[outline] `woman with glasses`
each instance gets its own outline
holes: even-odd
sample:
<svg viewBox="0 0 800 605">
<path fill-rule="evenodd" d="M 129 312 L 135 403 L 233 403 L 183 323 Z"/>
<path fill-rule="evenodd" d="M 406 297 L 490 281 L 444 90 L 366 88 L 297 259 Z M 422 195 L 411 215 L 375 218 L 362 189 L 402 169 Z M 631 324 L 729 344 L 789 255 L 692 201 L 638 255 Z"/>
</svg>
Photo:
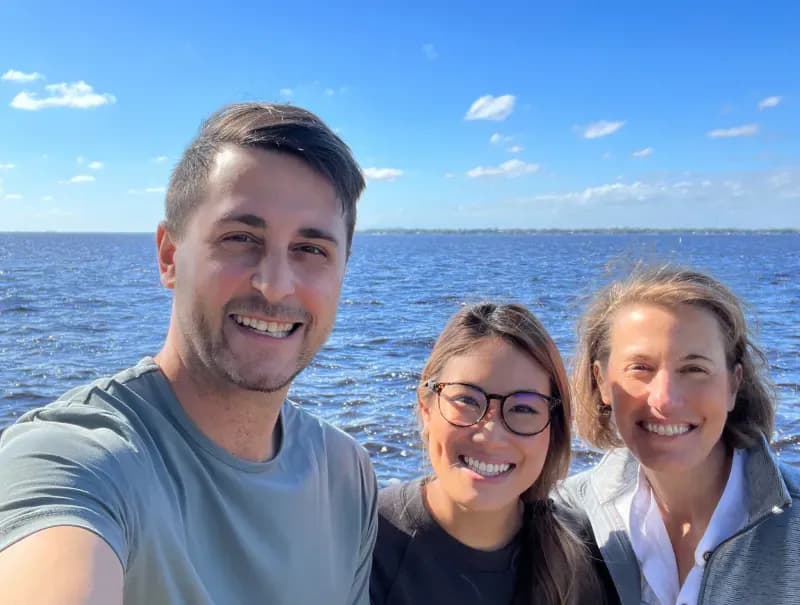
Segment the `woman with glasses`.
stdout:
<svg viewBox="0 0 800 605">
<path fill-rule="evenodd" d="M 423 440 L 433 471 L 431 476 L 384 489 L 379 497 L 379 532 L 373 559 L 371 598 L 373 605 L 448 604 L 541 604 L 602 603 L 608 586 L 600 583 L 589 552 L 574 523 L 547 498 L 552 486 L 566 474 L 570 457 L 570 398 L 565 369 L 554 343 L 538 320 L 524 306 L 483 303 L 463 308 L 453 316 L 435 344 L 418 385 L 418 408 Z"/>
<path fill-rule="evenodd" d="M 665 267 L 637 272 L 611 284 L 597 295 L 581 321 L 574 377 L 578 431 L 594 447 L 611 450 L 595 468 L 569 479 L 566 486 L 574 504 L 586 511 L 623 605 L 727 604 L 784 605 L 800 603 L 800 471 L 779 462 L 768 446 L 774 423 L 774 400 L 763 374 L 765 357 L 750 338 L 740 300 L 719 282 L 706 275 L 687 270 Z"/>
</svg>

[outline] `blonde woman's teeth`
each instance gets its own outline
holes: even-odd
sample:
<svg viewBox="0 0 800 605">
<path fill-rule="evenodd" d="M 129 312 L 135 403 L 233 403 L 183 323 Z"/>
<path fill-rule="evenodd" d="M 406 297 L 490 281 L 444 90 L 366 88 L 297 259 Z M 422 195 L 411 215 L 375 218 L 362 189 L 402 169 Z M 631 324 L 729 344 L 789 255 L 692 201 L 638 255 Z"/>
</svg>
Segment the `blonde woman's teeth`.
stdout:
<svg viewBox="0 0 800 605">
<path fill-rule="evenodd" d="M 664 436 L 678 436 L 686 433 L 691 429 L 691 425 L 687 424 L 662 424 L 646 422 L 642 423 L 642 427 L 649 432 Z"/>
</svg>

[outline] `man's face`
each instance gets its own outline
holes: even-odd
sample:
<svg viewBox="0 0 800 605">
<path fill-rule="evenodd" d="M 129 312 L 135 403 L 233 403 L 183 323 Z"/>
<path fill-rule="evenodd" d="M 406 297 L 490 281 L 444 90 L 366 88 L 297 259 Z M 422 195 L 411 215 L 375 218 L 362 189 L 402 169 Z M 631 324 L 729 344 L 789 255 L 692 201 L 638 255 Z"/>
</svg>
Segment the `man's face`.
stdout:
<svg viewBox="0 0 800 605">
<path fill-rule="evenodd" d="M 172 322 L 177 322 L 179 347 L 184 365 L 191 371 L 203 373 L 195 377 L 199 382 L 256 391 L 275 391 L 284 388 L 309 363 L 325 341 L 334 323 L 346 261 L 346 224 L 333 186 L 299 159 L 288 154 L 228 146 L 219 153 L 210 174 L 203 199 L 187 221 L 182 235 L 175 240 L 172 275 L 162 270 L 162 283 L 174 289 Z"/>
</svg>

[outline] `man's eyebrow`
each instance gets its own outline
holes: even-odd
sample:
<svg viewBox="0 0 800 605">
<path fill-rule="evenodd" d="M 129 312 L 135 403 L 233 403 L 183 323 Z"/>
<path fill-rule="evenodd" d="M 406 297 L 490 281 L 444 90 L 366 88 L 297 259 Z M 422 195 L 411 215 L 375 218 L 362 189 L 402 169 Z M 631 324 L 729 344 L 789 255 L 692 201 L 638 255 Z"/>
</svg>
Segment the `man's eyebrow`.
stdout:
<svg viewBox="0 0 800 605">
<path fill-rule="evenodd" d="M 220 217 L 217 222 L 221 224 L 233 222 L 245 224 L 254 228 L 262 229 L 266 228 L 266 223 L 263 218 L 253 214 L 245 213 L 227 213 Z"/>
<path fill-rule="evenodd" d="M 298 230 L 298 234 L 303 237 L 311 239 L 319 239 L 329 241 L 337 247 L 341 246 L 338 238 L 329 232 L 315 227 L 305 227 Z"/>
<path fill-rule="evenodd" d="M 698 359 L 707 361 L 713 363 L 714 360 L 707 356 L 700 354 L 695 353 L 691 353 L 686 355 L 683 359 L 686 361 L 696 360 Z"/>
</svg>

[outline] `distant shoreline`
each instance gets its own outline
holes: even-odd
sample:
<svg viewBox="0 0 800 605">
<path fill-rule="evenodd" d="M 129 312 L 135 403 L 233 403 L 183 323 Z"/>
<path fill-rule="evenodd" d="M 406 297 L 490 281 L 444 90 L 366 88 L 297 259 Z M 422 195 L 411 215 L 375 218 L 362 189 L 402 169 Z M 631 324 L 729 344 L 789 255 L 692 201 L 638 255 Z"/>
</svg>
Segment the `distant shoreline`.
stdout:
<svg viewBox="0 0 800 605">
<path fill-rule="evenodd" d="M 800 229 L 789 228 L 759 229 L 717 228 L 697 228 L 658 229 L 654 228 L 597 228 L 575 229 L 531 229 L 517 228 L 513 229 L 497 228 L 475 229 L 413 229 L 407 228 L 373 229 L 356 230 L 355 234 L 374 235 L 396 234 L 403 235 L 428 234 L 578 234 L 693 234 L 697 235 L 710 234 L 758 234 L 762 235 L 777 234 L 800 234 Z M 0 231 L 0 235 L 150 235 L 154 235 L 155 231 L 135 232 L 69 231 Z"/>
</svg>

